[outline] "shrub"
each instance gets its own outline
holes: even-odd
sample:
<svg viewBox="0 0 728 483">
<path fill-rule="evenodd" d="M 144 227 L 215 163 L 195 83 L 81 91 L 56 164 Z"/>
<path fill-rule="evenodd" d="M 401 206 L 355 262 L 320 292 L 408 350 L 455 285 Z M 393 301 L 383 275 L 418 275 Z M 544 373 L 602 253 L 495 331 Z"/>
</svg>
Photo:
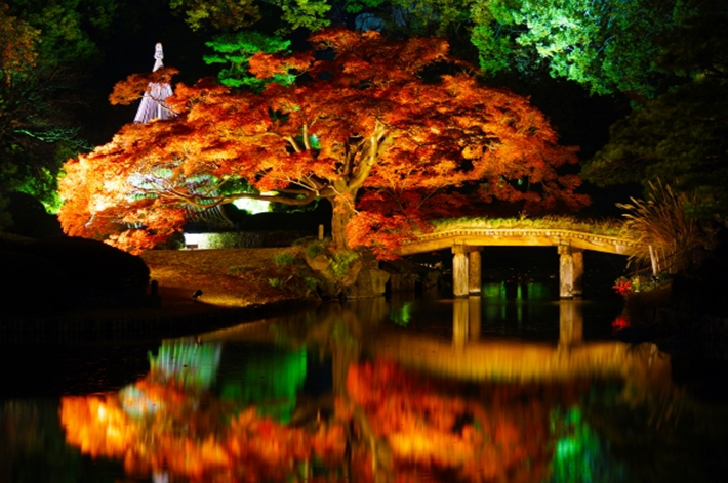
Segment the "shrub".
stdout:
<svg viewBox="0 0 728 483">
<path fill-rule="evenodd" d="M 264 246 L 265 234 L 257 232 L 216 232 L 207 234 L 207 246 L 204 248 L 215 249 L 244 248 L 259 248 Z"/>
<path fill-rule="evenodd" d="M 286 252 L 274 255 L 273 259 L 276 264 L 280 266 L 289 266 L 294 263 L 295 257 L 293 254 Z"/>
<path fill-rule="evenodd" d="M 316 243 L 309 245 L 306 249 L 306 253 L 307 257 L 312 259 L 325 252 L 326 248 L 322 245 L 317 243 Z"/>
<path fill-rule="evenodd" d="M 308 276 L 303 278 L 304 284 L 306 288 L 309 293 L 314 293 L 317 291 L 318 283 L 317 278 Z"/>
<path fill-rule="evenodd" d="M 355 251 L 344 251 L 335 253 L 331 264 L 331 268 L 335 275 L 339 277 L 345 277 L 350 269 L 354 264 L 354 263 L 360 259 L 360 255 Z"/>
<path fill-rule="evenodd" d="M 269 282 L 272 287 L 278 289 L 282 290 L 285 288 L 286 282 L 291 278 L 289 277 L 288 279 L 284 279 L 280 277 L 273 277 L 268 279 Z"/>
</svg>

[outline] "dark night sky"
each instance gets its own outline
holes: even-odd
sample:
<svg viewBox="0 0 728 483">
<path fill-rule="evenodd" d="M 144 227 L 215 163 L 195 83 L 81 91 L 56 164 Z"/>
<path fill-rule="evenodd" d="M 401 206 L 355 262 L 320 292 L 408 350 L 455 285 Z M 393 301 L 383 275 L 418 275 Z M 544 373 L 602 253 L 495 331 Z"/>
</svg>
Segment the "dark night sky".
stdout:
<svg viewBox="0 0 728 483">
<path fill-rule="evenodd" d="M 134 73 L 142 73 L 151 72 L 155 62 L 154 55 L 156 42 L 162 42 L 164 49 L 164 64 L 179 70 L 180 74 L 173 79 L 173 83 L 182 82 L 190 84 L 202 77 L 215 75 L 216 67 L 207 65 L 203 60 L 203 55 L 212 51 L 204 46 L 204 42 L 210 38 L 205 35 L 192 32 L 181 16 L 174 16 L 164 2 L 152 0 L 147 2 L 129 2 L 128 6 L 136 15 L 129 13 L 127 17 L 136 19 L 133 25 L 127 26 L 122 24 L 115 28 L 113 36 L 103 39 L 94 39 L 100 47 L 104 56 L 102 63 L 86 71 L 89 108 L 85 116 L 93 116 L 94 123 L 84 123 L 87 127 L 86 137 L 94 144 L 101 144 L 109 141 L 115 132 L 124 124 L 132 121 L 137 105 L 123 106 L 113 106 L 107 101 L 115 83 Z"/>
</svg>

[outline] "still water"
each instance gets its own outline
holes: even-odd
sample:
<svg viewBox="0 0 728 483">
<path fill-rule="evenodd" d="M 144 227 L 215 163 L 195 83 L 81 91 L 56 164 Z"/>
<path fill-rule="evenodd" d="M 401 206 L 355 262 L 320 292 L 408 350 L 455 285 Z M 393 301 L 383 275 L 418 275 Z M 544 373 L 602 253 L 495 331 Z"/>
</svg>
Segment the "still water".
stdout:
<svg viewBox="0 0 728 483">
<path fill-rule="evenodd" d="M 286 317 L 258 321 L 178 339 L 131 342 L 45 342 L 1 344 L 4 383 L 0 391 L 0 482 L 347 482 L 647 482 L 724 481 L 727 455 L 725 402 L 697 397 L 673 377 L 673 358 L 650 343 L 627 344 L 614 340 L 613 330 L 626 323 L 619 301 L 558 301 L 555 286 L 533 282 L 485 283 L 482 297 L 465 299 L 379 299 L 324 305 Z"/>
</svg>

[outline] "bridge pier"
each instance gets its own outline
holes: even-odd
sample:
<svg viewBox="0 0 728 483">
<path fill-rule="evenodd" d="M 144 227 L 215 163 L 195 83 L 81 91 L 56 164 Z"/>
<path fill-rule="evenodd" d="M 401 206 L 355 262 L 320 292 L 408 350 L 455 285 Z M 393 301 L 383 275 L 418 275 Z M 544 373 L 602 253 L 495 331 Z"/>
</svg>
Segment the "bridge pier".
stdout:
<svg viewBox="0 0 728 483">
<path fill-rule="evenodd" d="M 561 245 L 557 247 L 560 258 L 560 298 L 567 298 L 580 297 L 582 293 L 583 259 L 583 250 L 574 248 L 567 245 Z"/>
<path fill-rule="evenodd" d="M 466 297 L 470 295 L 480 295 L 482 288 L 482 280 L 481 257 L 480 253 L 481 247 L 474 247 L 463 245 L 457 245 L 452 247 L 453 257 L 453 293 L 455 297 Z"/>
</svg>

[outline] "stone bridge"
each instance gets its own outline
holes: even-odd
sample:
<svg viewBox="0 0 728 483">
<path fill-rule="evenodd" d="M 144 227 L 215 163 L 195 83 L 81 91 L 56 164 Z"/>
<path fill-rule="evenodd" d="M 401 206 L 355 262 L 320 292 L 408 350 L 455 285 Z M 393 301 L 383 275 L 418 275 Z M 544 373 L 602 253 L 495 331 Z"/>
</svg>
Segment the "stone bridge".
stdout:
<svg viewBox="0 0 728 483">
<path fill-rule="evenodd" d="M 483 247 L 490 246 L 556 247 L 560 260 L 560 297 L 565 298 L 579 297 L 582 292 L 583 250 L 591 250 L 605 253 L 632 256 L 640 246 L 633 237 L 598 234 L 586 229 L 532 228 L 509 228 L 469 227 L 445 227 L 426 234 L 419 235 L 416 239 L 406 242 L 399 251 L 403 256 L 449 249 L 453 252 L 453 292 L 457 298 L 481 293 L 481 261 L 480 252 Z"/>
</svg>

